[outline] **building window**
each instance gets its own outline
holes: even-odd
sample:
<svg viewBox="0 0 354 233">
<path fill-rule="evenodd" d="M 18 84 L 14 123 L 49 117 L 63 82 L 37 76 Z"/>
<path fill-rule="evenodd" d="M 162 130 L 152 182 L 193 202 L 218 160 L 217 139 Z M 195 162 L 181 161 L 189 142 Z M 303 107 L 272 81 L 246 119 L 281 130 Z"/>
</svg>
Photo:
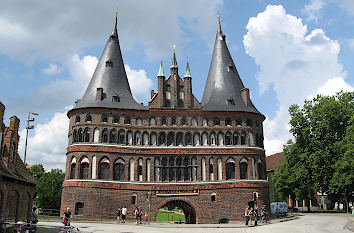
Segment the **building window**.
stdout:
<svg viewBox="0 0 354 233">
<path fill-rule="evenodd" d="M 94 130 L 93 141 L 94 143 L 98 143 L 99 141 L 99 136 L 100 132 L 99 134 L 99 129 L 95 128 Z"/>
<path fill-rule="evenodd" d="M 167 160 L 168 159 L 164 158 L 161 160 L 161 181 L 166 181 L 167 179 Z"/>
<path fill-rule="evenodd" d="M 111 59 L 110 59 L 106 61 L 106 67 L 113 67 L 113 61 L 112 63 Z"/>
<path fill-rule="evenodd" d="M 80 123 L 80 116 L 78 115 L 76 115 L 75 119 L 75 123 Z"/>
<path fill-rule="evenodd" d="M 226 167 L 226 178 L 227 180 L 231 179 L 235 179 L 235 164 L 233 160 L 233 158 L 232 160 L 231 158 L 227 160 Z"/>
<path fill-rule="evenodd" d="M 169 132 L 167 138 L 167 145 L 170 146 L 174 146 L 174 136 L 173 132 Z"/>
<path fill-rule="evenodd" d="M 71 166 L 70 175 L 70 179 L 75 179 L 76 165 L 76 163 L 72 163 Z"/>
<path fill-rule="evenodd" d="M 190 169 L 189 164 L 189 160 L 186 156 L 186 158 L 184 158 L 184 169 L 183 171 L 184 175 L 184 179 L 185 181 L 190 180 Z"/>
<path fill-rule="evenodd" d="M 209 160 L 209 178 L 212 182 L 214 179 L 214 175 L 213 164 L 213 160 L 211 157 Z"/>
<path fill-rule="evenodd" d="M 202 120 L 203 126 L 208 126 L 208 119 L 207 118 L 203 118 L 203 122 Z"/>
<path fill-rule="evenodd" d="M 114 166 L 113 171 L 113 178 L 114 180 L 118 180 L 120 181 L 124 180 L 124 171 L 125 167 L 124 163 L 122 159 L 118 159 Z"/>
<path fill-rule="evenodd" d="M 103 129 L 102 132 L 102 140 L 101 138 L 102 143 L 107 143 L 108 141 L 108 129 Z"/>
<path fill-rule="evenodd" d="M 131 124 L 131 120 L 129 116 L 126 116 L 124 122 L 125 124 L 130 125 Z"/>
<path fill-rule="evenodd" d="M 92 116 L 89 114 L 87 114 L 85 121 L 89 123 L 93 122 L 92 121 Z"/>
<path fill-rule="evenodd" d="M 185 135 L 185 145 L 187 146 L 191 146 L 192 144 L 192 138 L 191 133 L 187 132 Z"/>
<path fill-rule="evenodd" d="M 166 145 L 166 134 L 163 132 L 162 131 L 159 135 L 159 145 Z"/>
<path fill-rule="evenodd" d="M 112 96 L 112 102 L 120 102 L 120 100 L 119 96 L 115 95 L 116 96 Z"/>
<path fill-rule="evenodd" d="M 88 179 L 89 168 L 89 164 L 87 162 L 83 162 L 82 164 L 81 162 L 80 171 L 80 179 Z"/>
<path fill-rule="evenodd" d="M 240 179 L 247 179 L 248 177 L 247 173 L 248 165 L 246 161 L 242 161 L 241 159 L 240 168 Z"/>
<path fill-rule="evenodd" d="M 90 140 L 90 131 L 88 127 L 86 128 L 85 129 L 83 133 L 83 136 L 84 142 L 89 142 Z"/>
<path fill-rule="evenodd" d="M 182 132 L 178 132 L 176 136 L 176 146 L 182 146 L 183 142 L 183 133 Z"/>
<path fill-rule="evenodd" d="M 237 132 L 234 132 L 233 136 L 233 140 L 231 141 L 233 141 L 233 145 L 238 145 L 239 140 L 238 139 L 239 136 Z"/>
<path fill-rule="evenodd" d="M 113 123 L 115 124 L 119 124 L 119 120 L 120 120 L 119 116 L 113 116 Z"/>
<path fill-rule="evenodd" d="M 109 142 L 112 143 L 117 143 L 117 134 L 115 129 L 113 129 L 115 128 L 111 129 L 110 133 Z"/>
<path fill-rule="evenodd" d="M 107 158 L 103 158 L 99 164 L 99 179 L 101 179 L 108 180 L 109 178 L 109 168 L 110 170 L 109 160 Z"/>
<path fill-rule="evenodd" d="M 142 177 L 143 175 L 143 163 L 141 157 L 138 161 L 138 167 L 137 171 L 138 177 L 138 181 L 143 181 Z"/>
<path fill-rule="evenodd" d="M 182 179 L 182 158 L 180 157 L 179 156 L 176 160 L 176 179 L 177 181 L 181 181 Z"/>
<path fill-rule="evenodd" d="M 171 99 L 171 95 L 170 91 L 166 91 L 166 99 L 169 100 Z"/>
<path fill-rule="evenodd" d="M 80 202 L 76 202 L 78 203 L 75 203 L 75 212 L 74 214 L 78 216 L 82 216 L 83 215 L 84 207 L 84 203 Z"/>
<path fill-rule="evenodd" d="M 73 143 L 77 142 L 78 138 L 77 137 L 77 131 L 76 128 L 73 132 Z"/>
<path fill-rule="evenodd" d="M 107 123 L 108 122 L 108 118 L 107 115 L 103 114 L 101 117 L 101 122 L 103 123 Z"/>
<path fill-rule="evenodd" d="M 212 193 L 211 196 L 211 202 L 215 202 L 216 200 L 216 193 Z"/>
<path fill-rule="evenodd" d="M 184 104 L 182 100 L 179 100 L 178 102 L 178 106 L 179 108 L 183 108 L 184 106 Z"/>
<path fill-rule="evenodd" d="M 232 121 L 231 118 L 226 118 L 225 121 L 225 125 L 227 126 L 231 126 L 232 125 Z"/>
<path fill-rule="evenodd" d="M 197 119 L 196 118 L 192 118 L 191 123 L 192 126 L 197 126 L 198 124 Z"/>
<path fill-rule="evenodd" d="M 79 128 L 78 133 L 77 137 L 78 135 L 78 140 L 76 141 L 81 142 L 83 142 L 83 133 L 82 128 Z"/>
<path fill-rule="evenodd" d="M 227 103 L 228 106 L 235 105 L 235 103 L 233 99 L 229 99 L 228 98 Z"/>
<path fill-rule="evenodd" d="M 118 144 L 124 145 L 125 143 L 125 132 L 122 128 L 120 131 L 119 129 L 118 136 Z"/>
<path fill-rule="evenodd" d="M 184 116 L 181 120 L 182 127 L 183 126 L 187 126 L 187 121 L 185 117 Z"/>
<path fill-rule="evenodd" d="M 151 126 L 156 126 L 156 120 L 153 116 L 151 119 L 150 117 L 149 124 Z"/>
<path fill-rule="evenodd" d="M 252 127 L 252 120 L 251 119 L 247 119 L 247 123 L 246 121 L 247 125 L 247 126 Z"/>
<path fill-rule="evenodd" d="M 260 179 L 264 179 L 263 173 L 263 169 L 262 164 L 259 160 L 257 164 L 258 178 Z"/>
<path fill-rule="evenodd" d="M 177 121 L 176 118 L 177 117 L 172 117 L 171 120 L 171 125 L 175 126 Z"/>
<path fill-rule="evenodd" d="M 236 119 L 236 124 L 237 126 L 241 126 L 242 124 L 242 120 L 239 118 Z"/>
<path fill-rule="evenodd" d="M 231 145 L 232 143 L 232 137 L 231 132 L 227 132 L 225 135 L 225 145 Z"/>
<path fill-rule="evenodd" d="M 164 115 L 161 119 L 161 125 L 163 126 L 167 126 L 167 119 Z"/>
<path fill-rule="evenodd" d="M 132 194 L 131 204 L 136 205 L 137 203 L 137 194 L 135 193 Z"/>
<path fill-rule="evenodd" d="M 214 118 L 213 121 L 213 125 L 216 126 L 220 126 L 220 119 L 218 118 Z"/>
<path fill-rule="evenodd" d="M 241 133 L 241 145 L 246 145 L 246 134 L 243 130 Z"/>
<path fill-rule="evenodd" d="M 136 121 L 136 125 L 142 125 L 142 119 L 141 118 L 137 118 Z"/>
<path fill-rule="evenodd" d="M 175 178 L 175 171 L 174 166 L 175 168 L 174 160 L 173 158 L 169 158 L 169 181 L 173 181 Z"/>
<path fill-rule="evenodd" d="M 171 105 L 170 101 L 166 101 L 166 107 L 170 107 Z"/>
</svg>

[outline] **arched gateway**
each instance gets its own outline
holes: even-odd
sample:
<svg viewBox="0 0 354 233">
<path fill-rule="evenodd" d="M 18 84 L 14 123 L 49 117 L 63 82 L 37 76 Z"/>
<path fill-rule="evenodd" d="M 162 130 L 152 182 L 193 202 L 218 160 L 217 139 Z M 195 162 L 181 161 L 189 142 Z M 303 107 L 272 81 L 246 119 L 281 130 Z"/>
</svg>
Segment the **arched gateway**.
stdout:
<svg viewBox="0 0 354 233">
<path fill-rule="evenodd" d="M 239 220 L 243 218 L 243 211 L 248 202 L 256 197 L 258 205 L 269 204 L 268 183 L 265 179 L 265 152 L 263 146 L 263 122 L 265 118 L 255 107 L 250 98 L 249 89 L 244 87 L 229 51 L 219 20 L 212 58 L 202 100 L 198 101 L 192 91 L 192 77 L 189 64 L 187 61 L 184 77 L 180 76 L 175 51 L 173 55 L 169 73 L 166 77 L 161 60 L 157 76 L 158 92 L 152 91 L 148 107 L 136 102 L 132 95 L 124 66 L 119 43 L 116 18 L 115 25 L 89 84 L 84 95 L 67 114 L 70 119 L 65 180 L 63 184 L 61 214 L 69 207 L 75 211 L 73 218 L 115 218 L 117 208 L 128 207 L 128 219 L 133 219 L 133 211 L 138 205 L 147 213 L 147 195 L 151 192 L 154 196 L 151 205 L 151 216 L 153 220 L 162 205 L 177 205 L 183 209 L 188 223 L 217 223 L 221 219 Z"/>
</svg>

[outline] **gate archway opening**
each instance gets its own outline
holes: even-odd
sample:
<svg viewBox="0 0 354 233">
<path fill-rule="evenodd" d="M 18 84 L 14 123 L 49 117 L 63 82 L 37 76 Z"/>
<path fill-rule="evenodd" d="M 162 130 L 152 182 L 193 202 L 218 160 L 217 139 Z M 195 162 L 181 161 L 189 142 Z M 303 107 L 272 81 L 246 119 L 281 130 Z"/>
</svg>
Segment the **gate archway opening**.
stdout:
<svg viewBox="0 0 354 233">
<path fill-rule="evenodd" d="M 161 205 L 160 209 L 164 208 L 170 210 L 180 209 L 182 210 L 184 214 L 185 220 L 184 222 L 187 224 L 196 224 L 196 214 L 195 210 L 188 202 L 181 200 L 173 200 L 166 202 L 162 207 Z"/>
</svg>

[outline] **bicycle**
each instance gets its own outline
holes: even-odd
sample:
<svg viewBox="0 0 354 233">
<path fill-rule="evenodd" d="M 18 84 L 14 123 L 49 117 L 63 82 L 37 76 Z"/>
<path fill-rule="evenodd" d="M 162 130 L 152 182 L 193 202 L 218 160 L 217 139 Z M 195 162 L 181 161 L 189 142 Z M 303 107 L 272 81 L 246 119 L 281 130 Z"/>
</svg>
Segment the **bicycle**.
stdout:
<svg viewBox="0 0 354 233">
<path fill-rule="evenodd" d="M 6 229 L 7 229 L 6 225 L 10 223 L 4 221 L 7 219 L 1 219 L 0 222 L 0 233 L 6 233 Z"/>
</svg>

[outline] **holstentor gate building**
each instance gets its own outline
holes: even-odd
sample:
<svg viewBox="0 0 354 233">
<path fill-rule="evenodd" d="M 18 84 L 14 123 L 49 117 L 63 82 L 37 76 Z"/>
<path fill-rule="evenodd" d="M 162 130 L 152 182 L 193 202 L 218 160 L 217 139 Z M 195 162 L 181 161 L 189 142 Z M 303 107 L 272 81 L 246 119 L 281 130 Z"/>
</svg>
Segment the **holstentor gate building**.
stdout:
<svg viewBox="0 0 354 233">
<path fill-rule="evenodd" d="M 109 38 L 92 78 L 84 95 L 67 114 L 70 119 L 67 154 L 65 181 L 63 185 L 61 212 L 70 207 L 76 214 L 89 218 L 114 217 L 118 207 L 126 206 L 130 215 L 138 204 L 147 212 L 147 201 L 146 194 L 150 191 L 158 196 L 151 203 L 151 219 L 155 218 L 159 208 L 170 203 L 178 205 L 184 210 L 187 223 L 216 223 L 222 218 L 233 220 L 241 219 L 248 201 L 253 200 L 253 193 L 258 193 L 258 204 L 269 204 L 268 183 L 265 178 L 265 152 L 263 148 L 263 130 L 262 123 L 265 118 L 254 106 L 250 99 L 249 89 L 245 88 L 240 78 L 227 46 L 219 21 L 211 62 L 202 101 L 198 101 L 192 92 L 192 77 L 188 61 L 185 73 L 180 76 L 175 53 L 173 54 L 170 72 L 166 77 L 161 61 L 157 77 L 158 93 L 152 92 L 148 107 L 136 102 L 132 95 L 125 71 L 118 38 L 116 17 L 114 29 Z"/>
</svg>

